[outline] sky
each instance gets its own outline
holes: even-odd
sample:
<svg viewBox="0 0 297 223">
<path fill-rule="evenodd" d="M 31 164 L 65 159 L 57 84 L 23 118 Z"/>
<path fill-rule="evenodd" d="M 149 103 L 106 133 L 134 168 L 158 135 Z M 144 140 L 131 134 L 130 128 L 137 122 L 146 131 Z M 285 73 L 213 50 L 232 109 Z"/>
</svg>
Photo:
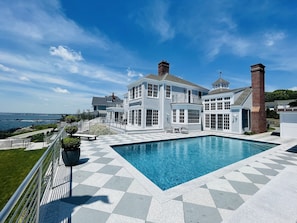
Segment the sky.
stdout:
<svg viewBox="0 0 297 223">
<path fill-rule="evenodd" d="M 221 71 L 222 78 L 230 82 L 230 88 L 251 86 L 250 65 L 261 63 L 266 66 L 265 81 L 265 90 L 270 92 L 279 89 L 297 90 L 297 1 L 291 0 L 284 2 L 280 0 L 183 0 L 131 0 L 127 1 L 115 0 L 104 1 L 92 0 L 42 0 L 0 0 L 0 112 L 65 113 L 74 113 L 92 110 L 92 97 L 96 96 L 100 97 L 114 94 L 122 98 L 127 91 L 128 84 L 148 74 L 157 74 L 157 64 L 164 59 L 171 64 L 169 73 L 211 90 L 212 83 L 218 79 Z"/>
</svg>

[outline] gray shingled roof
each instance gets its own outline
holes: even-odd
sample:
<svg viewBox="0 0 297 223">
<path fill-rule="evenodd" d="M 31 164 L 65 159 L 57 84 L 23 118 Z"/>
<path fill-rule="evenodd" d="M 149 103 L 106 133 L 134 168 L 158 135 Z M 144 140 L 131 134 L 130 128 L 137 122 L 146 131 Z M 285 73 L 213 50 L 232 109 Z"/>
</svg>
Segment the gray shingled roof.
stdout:
<svg viewBox="0 0 297 223">
<path fill-rule="evenodd" d="M 210 95 L 211 95 L 223 93 L 233 92 L 235 93 L 245 90 L 247 88 L 251 88 L 249 87 L 242 87 L 244 88 L 231 89 L 221 88 L 212 90 L 207 94 Z"/>
<path fill-rule="evenodd" d="M 247 99 L 252 92 L 252 88 L 250 87 L 246 88 L 244 90 L 238 98 L 234 103 L 233 105 L 242 105 Z"/>
<path fill-rule="evenodd" d="M 222 84 L 227 85 L 229 85 L 229 82 L 221 78 L 219 78 L 219 79 L 215 81 L 212 85 L 215 86 Z"/>
<path fill-rule="evenodd" d="M 93 97 L 92 100 L 92 105 L 103 105 L 112 106 L 114 105 L 123 103 L 123 99 L 122 101 L 119 97 L 115 96 L 114 95 L 114 100 L 112 100 L 113 98 L 112 94 L 111 96 L 99 97 Z"/>
<path fill-rule="evenodd" d="M 209 90 L 205 88 L 193 83 L 177 77 L 173 75 L 169 74 L 161 75 L 162 76 L 150 74 L 146 76 L 145 77 L 145 78 L 150 79 L 157 80 L 159 81 L 164 80 L 173 82 L 183 84 L 192 86 L 201 88 L 207 90 Z"/>
</svg>

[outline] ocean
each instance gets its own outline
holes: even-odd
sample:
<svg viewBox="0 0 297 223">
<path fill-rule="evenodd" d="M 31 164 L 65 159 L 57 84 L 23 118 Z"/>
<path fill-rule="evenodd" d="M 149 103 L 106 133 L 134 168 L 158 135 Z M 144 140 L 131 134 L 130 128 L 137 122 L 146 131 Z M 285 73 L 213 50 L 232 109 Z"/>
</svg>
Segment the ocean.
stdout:
<svg viewBox="0 0 297 223">
<path fill-rule="evenodd" d="M 47 114 L 27 113 L 0 113 L 0 131 L 6 131 L 10 129 L 22 128 L 27 127 L 34 125 L 38 125 L 56 123 L 59 121 L 62 116 L 61 114 Z"/>
</svg>

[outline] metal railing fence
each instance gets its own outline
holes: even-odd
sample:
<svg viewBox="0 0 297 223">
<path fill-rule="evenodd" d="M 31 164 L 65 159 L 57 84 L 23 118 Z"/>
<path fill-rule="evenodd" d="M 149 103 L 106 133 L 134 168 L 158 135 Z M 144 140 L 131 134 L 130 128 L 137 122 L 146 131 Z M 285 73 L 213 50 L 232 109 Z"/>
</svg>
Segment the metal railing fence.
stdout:
<svg viewBox="0 0 297 223">
<path fill-rule="evenodd" d="M 60 142 L 63 137 L 65 137 L 65 132 L 63 127 L 61 129 L 54 141 L 49 145 L 47 149 L 42 156 L 34 166 L 27 176 L 10 199 L 0 213 L 0 223 L 30 222 L 28 223 L 34 222 L 39 223 L 39 217 L 40 203 L 42 199 L 44 199 L 45 192 L 53 187 L 54 179 L 55 174 L 60 161 L 60 152 L 61 146 Z"/>
</svg>

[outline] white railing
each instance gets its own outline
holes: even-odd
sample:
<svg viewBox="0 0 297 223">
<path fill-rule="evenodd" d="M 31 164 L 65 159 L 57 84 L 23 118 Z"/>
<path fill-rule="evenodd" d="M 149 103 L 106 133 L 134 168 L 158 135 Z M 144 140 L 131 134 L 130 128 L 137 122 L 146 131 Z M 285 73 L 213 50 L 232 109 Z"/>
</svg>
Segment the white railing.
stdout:
<svg viewBox="0 0 297 223">
<path fill-rule="evenodd" d="M 45 192 L 53 187 L 54 178 L 58 165 L 60 165 L 60 152 L 61 146 L 60 141 L 65 135 L 64 128 L 61 129 L 54 141 L 50 144 L 45 152 L 35 165 L 16 191 L 7 203 L 0 213 L 0 223 L 13 222 L 34 222 L 39 223 L 39 217 L 40 203 L 46 193 Z"/>
<path fill-rule="evenodd" d="M 31 140 L 27 138 L 25 139 L 16 139 L 10 138 L 12 139 L 1 139 L 0 142 L 0 149 L 5 149 L 22 148 L 28 148 L 30 146 Z"/>
</svg>

